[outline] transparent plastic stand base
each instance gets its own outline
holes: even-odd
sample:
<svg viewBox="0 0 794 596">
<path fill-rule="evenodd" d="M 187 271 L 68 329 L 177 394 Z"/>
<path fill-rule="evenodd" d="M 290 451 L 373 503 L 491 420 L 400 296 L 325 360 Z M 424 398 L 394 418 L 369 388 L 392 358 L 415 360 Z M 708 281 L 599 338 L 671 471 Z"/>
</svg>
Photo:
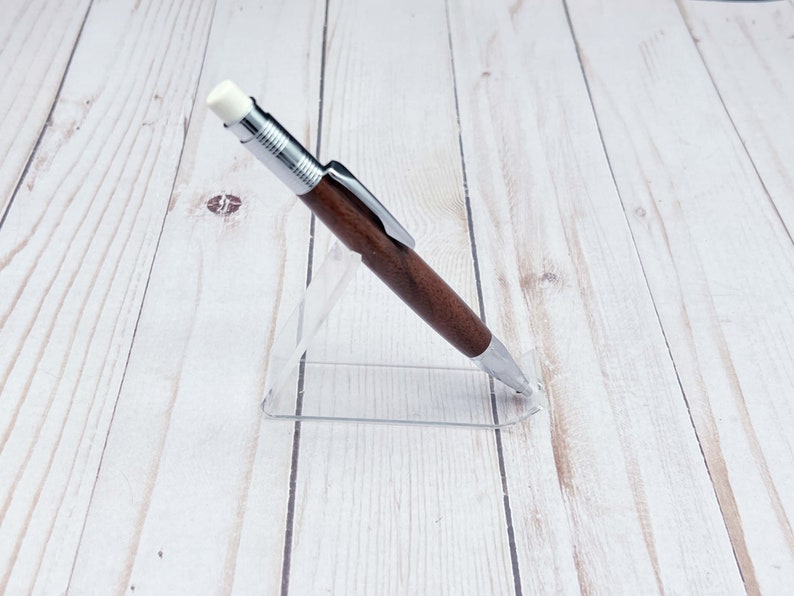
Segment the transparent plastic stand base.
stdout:
<svg viewBox="0 0 794 596">
<path fill-rule="evenodd" d="M 399 301 L 374 275 L 360 267 L 361 256 L 335 242 L 321 267 L 315 273 L 300 302 L 276 336 L 272 350 L 263 408 L 268 417 L 291 420 L 344 421 L 418 425 L 457 426 L 494 429 L 517 423 L 540 410 L 545 401 L 542 382 L 533 380 L 534 391 L 529 395 L 518 394 L 500 382 L 491 379 L 437 335 L 404 305 L 396 306 Z M 529 379 L 539 379 L 536 353 L 533 348 L 517 358 L 518 363 Z M 383 322 L 383 312 L 389 312 L 390 320 Z M 367 298 L 358 301 L 359 294 Z"/>
</svg>

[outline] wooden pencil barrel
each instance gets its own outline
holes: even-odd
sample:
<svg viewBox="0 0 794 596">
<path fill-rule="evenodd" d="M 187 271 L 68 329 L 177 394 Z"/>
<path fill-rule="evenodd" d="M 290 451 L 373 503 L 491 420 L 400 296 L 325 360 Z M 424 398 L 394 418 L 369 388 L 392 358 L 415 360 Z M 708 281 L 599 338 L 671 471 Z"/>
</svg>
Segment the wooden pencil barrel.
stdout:
<svg viewBox="0 0 794 596">
<path fill-rule="evenodd" d="M 390 238 L 385 232 L 381 223 L 354 194 L 326 174 L 317 186 L 300 198 L 325 225 L 350 249 L 361 254 L 363 263 L 376 275 L 430 326 L 467 357 L 475 357 L 483 353 L 491 341 L 491 333 L 479 317 L 415 251 Z"/>
</svg>

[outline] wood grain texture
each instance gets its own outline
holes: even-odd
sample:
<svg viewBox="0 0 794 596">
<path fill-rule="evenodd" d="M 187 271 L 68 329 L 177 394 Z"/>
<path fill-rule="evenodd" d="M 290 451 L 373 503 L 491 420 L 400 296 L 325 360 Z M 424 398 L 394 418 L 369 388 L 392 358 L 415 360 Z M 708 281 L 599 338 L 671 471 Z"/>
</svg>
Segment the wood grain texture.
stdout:
<svg viewBox="0 0 794 596">
<path fill-rule="evenodd" d="M 711 2 L 679 2 L 679 6 L 722 101 L 769 195 L 790 233 L 794 230 L 794 169 L 791 164 L 794 157 L 794 113 L 791 108 L 794 91 L 794 4 L 786 2 L 761 3 Z"/>
<path fill-rule="evenodd" d="M 0 590 L 9 593 L 60 593 L 66 586 L 123 373 L 148 275 L 170 195 L 206 42 L 200 34 L 177 40 L 174 30 L 207 31 L 211 10 L 207 3 L 160 6 L 155 3 L 122 3 L 93 6 L 50 124 L 0 234 L 0 436 Z"/>
<path fill-rule="evenodd" d="M 3 81 L 0 91 L 0 220 L 5 212 L 15 189 L 32 155 L 32 151 L 45 126 L 90 4 L 90 0 L 67 3 L 51 0 L 5 0 L 0 11 L 0 71 Z"/>
<path fill-rule="evenodd" d="M 790 430 L 794 421 L 790 399 L 794 327 L 794 247 L 708 75 L 675 4 L 651 2 L 615 2 L 598 6 L 583 2 L 570 2 L 570 14 L 615 179 L 702 447 L 747 589 L 751 592 L 784 593 L 794 582 L 794 535 L 790 524 L 794 510 L 794 452 Z"/>
<path fill-rule="evenodd" d="M 362 262 L 408 306 L 452 345 L 470 358 L 483 354 L 491 342 L 491 333 L 475 313 L 414 250 L 395 241 L 388 236 L 379 220 L 347 189 L 326 175 L 313 190 L 301 196 L 302 201 L 348 248 L 362 255 Z"/>
<path fill-rule="evenodd" d="M 742 585 L 709 478 L 658 322 L 603 152 L 563 6 L 555 3 L 517 4 L 502 2 L 465 8 L 450 2 L 450 16 L 465 158 L 488 323 L 496 334 L 518 347 L 536 333 L 550 399 L 550 416 L 502 433 L 524 593 L 741 593 Z"/>
<path fill-rule="evenodd" d="M 446 429 L 304 424 L 301 429 L 289 587 L 291 594 L 335 593 L 418 594 L 506 594 L 514 588 L 494 435 Z M 417 240 L 417 250 L 471 305 L 477 303 L 459 160 L 453 92 L 443 3 L 414 0 L 407 2 L 330 2 L 321 156 L 341 161 L 382 200 Z M 309 360 L 408 363 L 429 365 L 466 362 L 370 274 L 337 305 L 325 334 L 309 352 Z M 405 377 L 385 374 L 349 375 L 344 370 L 329 372 L 307 364 L 303 386 L 304 401 L 319 397 L 331 402 L 360 398 L 364 404 L 406 392 L 435 395 L 440 388 L 432 382 L 398 385 Z M 318 224 L 314 244 L 318 262 L 330 243 L 330 233 Z M 482 374 L 478 387 L 487 396 L 487 378 Z"/>
<path fill-rule="evenodd" d="M 367 594 L 788 593 L 794 582 L 794 460 L 792 392 L 794 385 L 794 248 L 792 244 L 792 1 L 763 3 L 657 1 L 365 0 L 203 0 L 196 2 L 7 0 L 0 10 L 0 211 L 18 188 L 0 228 L 0 594 Z M 502 432 L 267 421 L 259 409 L 273 341 L 333 237 L 203 106 L 207 91 L 226 77 L 235 79 L 311 150 L 341 161 L 373 191 L 417 239 L 417 250 L 518 355 L 538 344 L 550 397 L 549 411 Z M 455 370 L 470 364 L 363 267 L 293 379 L 296 406 L 410 418 L 400 407 L 482 421 L 493 414 L 487 376 Z M 222 213 L 232 194 L 239 209 Z"/>
<path fill-rule="evenodd" d="M 174 192 L 120 397 L 71 581 L 72 594 L 144 593 L 193 594 L 224 593 L 279 594 L 293 426 L 264 421 L 260 408 L 270 347 L 283 309 L 288 313 L 304 288 L 310 213 L 286 188 L 242 147 L 203 104 L 208 91 L 219 81 L 230 76 L 281 117 L 304 143 L 311 144 L 316 130 L 322 10 L 307 11 L 305 5 L 278 1 L 249 5 L 222 1 L 217 4 L 204 68 Z M 213 214 L 206 206 L 212 196 L 229 193 L 241 199 L 240 209 L 225 216 Z M 255 72 L 241 56 L 269 56 Z M 287 55 L 279 50 L 288 45 L 294 50 Z"/>
</svg>

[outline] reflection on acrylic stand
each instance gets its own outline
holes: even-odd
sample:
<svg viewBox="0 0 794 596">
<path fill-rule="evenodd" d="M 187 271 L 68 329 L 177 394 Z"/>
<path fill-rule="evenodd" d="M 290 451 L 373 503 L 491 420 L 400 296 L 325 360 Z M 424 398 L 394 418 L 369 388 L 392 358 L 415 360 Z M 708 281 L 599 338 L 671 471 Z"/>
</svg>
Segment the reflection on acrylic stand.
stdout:
<svg viewBox="0 0 794 596">
<path fill-rule="evenodd" d="M 517 360 L 527 377 L 534 380 L 531 395 L 518 394 L 500 382 L 492 380 L 438 336 L 403 305 L 408 314 L 404 324 L 393 328 L 385 337 L 399 340 L 380 350 L 369 350 L 372 326 L 379 324 L 382 301 L 397 300 L 384 288 L 369 287 L 368 300 L 355 301 L 357 290 L 367 284 L 381 284 L 371 273 L 360 268 L 361 256 L 335 242 L 321 267 L 316 271 L 300 302 L 276 336 L 272 349 L 263 409 L 269 417 L 292 420 L 350 421 L 416 425 L 459 426 L 479 428 L 497 428 L 514 424 L 539 411 L 545 401 L 535 349 L 525 352 Z M 341 313 L 332 311 L 344 294 L 344 303 L 356 306 Z"/>
</svg>

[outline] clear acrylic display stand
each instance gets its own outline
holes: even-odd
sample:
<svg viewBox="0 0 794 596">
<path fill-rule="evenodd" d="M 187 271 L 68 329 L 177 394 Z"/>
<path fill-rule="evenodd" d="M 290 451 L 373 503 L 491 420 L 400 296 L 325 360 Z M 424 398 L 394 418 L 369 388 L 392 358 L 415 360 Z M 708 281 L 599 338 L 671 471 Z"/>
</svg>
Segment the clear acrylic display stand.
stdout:
<svg viewBox="0 0 794 596">
<path fill-rule="evenodd" d="M 335 242 L 321 267 L 313 276 L 300 302 L 277 334 L 272 350 L 262 410 L 270 417 L 289 420 L 346 421 L 417 425 L 458 426 L 493 429 L 515 424 L 540 410 L 545 401 L 535 350 L 528 350 L 516 360 L 533 384 L 531 395 L 518 394 L 500 382 L 492 380 L 438 336 L 406 307 L 390 308 L 397 299 L 374 275 L 360 267 L 361 256 Z"/>
</svg>

